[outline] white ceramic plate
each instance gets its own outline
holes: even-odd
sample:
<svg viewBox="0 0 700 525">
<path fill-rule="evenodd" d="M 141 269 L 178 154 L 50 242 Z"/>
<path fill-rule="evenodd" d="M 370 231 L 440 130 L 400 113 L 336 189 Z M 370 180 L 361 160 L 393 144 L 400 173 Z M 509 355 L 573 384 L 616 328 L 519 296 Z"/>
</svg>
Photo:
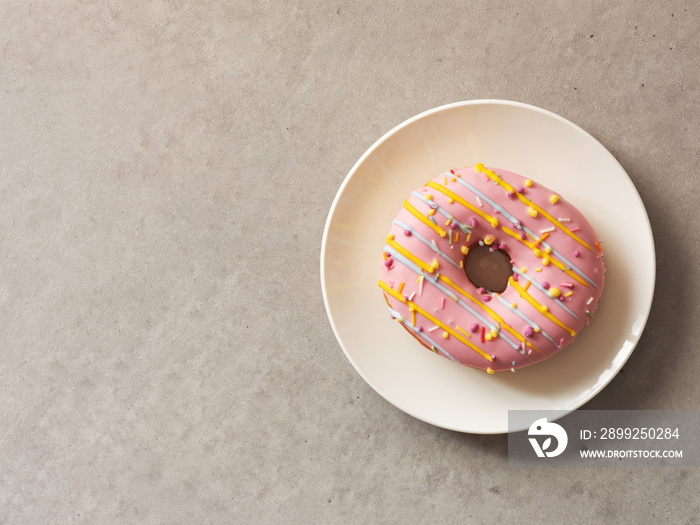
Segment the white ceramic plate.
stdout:
<svg viewBox="0 0 700 525">
<path fill-rule="evenodd" d="M 651 307 L 655 280 L 655 257 L 652 233 L 643 203 L 624 169 L 604 147 L 581 128 L 554 114 L 526 104 L 494 100 L 478 100 L 445 105 L 411 118 L 382 137 L 359 159 L 344 181 L 332 205 L 324 233 L 321 258 L 322 287 L 327 312 L 336 337 L 351 363 L 372 388 L 396 407 L 415 417 L 442 428 L 474 433 L 508 433 L 508 410 L 555 410 L 564 415 L 590 400 L 607 385 L 629 358 L 643 331 Z M 390 319 L 377 283 L 385 237 L 404 199 L 433 176 L 449 169 L 480 163 L 520 173 L 556 191 L 573 203 L 587 218 L 603 242 L 606 284 L 596 316 L 572 344 L 553 358 L 517 372 L 491 375 L 462 366 L 428 351 Z"/>
</svg>

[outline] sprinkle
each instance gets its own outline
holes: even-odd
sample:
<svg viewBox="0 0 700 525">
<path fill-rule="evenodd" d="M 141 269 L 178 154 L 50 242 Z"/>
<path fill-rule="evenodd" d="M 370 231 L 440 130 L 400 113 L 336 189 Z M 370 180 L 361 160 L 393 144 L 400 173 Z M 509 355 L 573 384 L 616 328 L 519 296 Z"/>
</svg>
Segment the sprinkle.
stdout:
<svg viewBox="0 0 700 525">
<path fill-rule="evenodd" d="M 560 337 L 559 344 L 560 347 L 563 346 L 564 342 L 564 338 L 562 337 L 561 339 Z"/>
<path fill-rule="evenodd" d="M 452 170 L 451 168 L 450 173 L 454 175 L 455 173 L 453 168 Z"/>
<path fill-rule="evenodd" d="M 421 332 L 424 330 L 422 326 L 419 325 L 417 328 L 418 331 Z"/>
<path fill-rule="evenodd" d="M 467 255 L 469 251 L 469 248 L 467 246 L 463 245 L 460 249 L 462 253 L 462 254 Z"/>
<path fill-rule="evenodd" d="M 449 236 L 448 240 L 450 245 L 452 245 L 453 241 L 453 233 L 452 229 L 449 229 L 448 232 Z"/>
<path fill-rule="evenodd" d="M 496 360 L 496 356 L 492 354 L 491 357 L 490 355 L 492 361 L 495 360 Z"/>
<path fill-rule="evenodd" d="M 515 303 L 511 303 L 511 308 L 516 309 L 517 309 L 517 304 Z"/>
<path fill-rule="evenodd" d="M 437 325 L 434 326 L 428 329 L 428 332 L 433 332 L 439 329 L 440 327 Z"/>
<path fill-rule="evenodd" d="M 561 295 L 561 291 L 557 288 L 556 287 L 552 287 L 549 289 L 549 293 L 554 297 L 558 297 Z"/>
<path fill-rule="evenodd" d="M 563 287 L 570 289 L 572 289 L 574 288 L 574 284 L 570 282 L 559 282 L 560 286 Z"/>
<path fill-rule="evenodd" d="M 385 252 L 383 252 L 383 257 L 385 262 L 388 258 L 389 257 L 391 257 Z"/>
<path fill-rule="evenodd" d="M 455 232 L 453 238 L 453 240 L 455 243 L 458 242 L 459 238 L 459 232 Z"/>
<path fill-rule="evenodd" d="M 527 355 L 531 355 L 532 353 L 532 349 L 529 349 L 527 353 L 529 354 Z"/>
<path fill-rule="evenodd" d="M 422 295 L 423 287 L 424 276 L 420 274 L 419 279 L 419 287 L 418 294 L 421 295 Z"/>
<path fill-rule="evenodd" d="M 456 229 L 457 225 L 456 223 L 452 222 L 449 225 L 450 229 L 452 230 Z M 455 233 L 457 233 L 456 231 Z"/>
<path fill-rule="evenodd" d="M 532 180 L 528 179 L 524 183 L 526 187 L 532 187 L 533 183 Z"/>
<path fill-rule="evenodd" d="M 448 202 L 449 204 L 453 204 L 454 203 L 454 199 L 452 198 L 448 198 Z"/>
<path fill-rule="evenodd" d="M 428 214 L 429 216 L 433 216 L 435 214 L 435 210 L 432 208 L 428 210 Z"/>
<path fill-rule="evenodd" d="M 412 292 L 408 299 L 410 301 L 412 301 L 416 294 L 415 290 L 414 292 Z"/>
<path fill-rule="evenodd" d="M 511 368 L 511 372 L 514 372 L 512 373 L 516 372 L 516 369 L 515 368 Z"/>
<path fill-rule="evenodd" d="M 434 258 L 432 262 L 431 267 L 434 269 L 439 269 L 439 260 L 438 262 L 437 258 Z"/>
<path fill-rule="evenodd" d="M 485 340 L 487 341 L 491 341 L 492 337 L 491 333 L 487 333 L 489 334 L 485 334 Z"/>
<path fill-rule="evenodd" d="M 555 227 L 551 227 L 544 229 L 540 230 L 541 235 L 542 234 L 555 231 Z"/>
<path fill-rule="evenodd" d="M 521 353 L 524 355 L 526 347 L 526 345 L 525 341 L 522 341 L 521 344 Z M 515 362 L 512 363 L 515 364 Z"/>
<path fill-rule="evenodd" d="M 548 256 L 544 256 L 541 261 L 544 266 L 545 266 L 549 265 L 550 261 L 550 258 Z"/>
<path fill-rule="evenodd" d="M 525 268 L 524 266 L 520 268 L 521 273 L 526 273 L 526 266 Z"/>
<path fill-rule="evenodd" d="M 479 196 L 476 196 L 477 202 L 480 207 L 483 207 L 483 203 Z"/>
<path fill-rule="evenodd" d="M 590 317 L 588 318 L 592 318 L 593 317 L 590 311 L 588 310 L 585 311 L 585 313 Z"/>
<path fill-rule="evenodd" d="M 586 305 L 590 305 L 593 302 L 594 298 L 592 297 L 590 297 L 586 304 Z"/>
<path fill-rule="evenodd" d="M 550 246 L 546 247 L 544 251 L 548 254 L 551 253 L 552 250 Z"/>
<path fill-rule="evenodd" d="M 523 290 L 526 291 L 527 291 L 530 286 L 530 281 L 527 281 L 523 287 Z"/>
<path fill-rule="evenodd" d="M 542 268 L 539 268 L 539 267 L 535 269 L 535 272 L 541 272 L 542 270 Z"/>
<path fill-rule="evenodd" d="M 442 333 L 442 337 L 445 339 L 448 339 L 449 337 L 449 333 L 445 331 L 445 332 Z"/>
<path fill-rule="evenodd" d="M 476 323 L 473 323 L 469 328 L 472 333 L 476 333 L 478 331 L 479 327 L 480 326 Z"/>
<path fill-rule="evenodd" d="M 440 309 L 444 309 L 445 305 L 445 298 L 443 297 L 441 297 L 440 302 Z"/>
<path fill-rule="evenodd" d="M 426 199 L 431 200 L 433 199 L 433 196 L 431 194 L 427 194 L 425 195 Z"/>
<path fill-rule="evenodd" d="M 493 374 L 495 373 L 493 369 L 489 367 L 488 369 L 487 367 L 487 373 L 489 374 Z"/>
<path fill-rule="evenodd" d="M 528 213 L 531 217 L 536 218 L 538 213 L 537 210 L 532 207 L 528 207 Z"/>
<path fill-rule="evenodd" d="M 563 218 L 562 217 L 558 218 L 558 221 L 561 222 L 569 222 L 572 220 L 569 218 Z"/>
<path fill-rule="evenodd" d="M 580 254 L 579 250 L 575 250 L 574 253 L 574 257 L 579 257 L 580 255 Z"/>
<path fill-rule="evenodd" d="M 577 226 L 576 226 L 572 228 L 571 227 L 570 232 L 574 233 L 580 231 L 580 228 Z"/>
<path fill-rule="evenodd" d="M 573 293 L 574 292 L 570 291 L 566 293 L 562 296 L 563 298 L 567 298 L 573 295 Z M 560 298 L 561 300 L 561 296 Z"/>
<path fill-rule="evenodd" d="M 391 268 L 393 264 L 393 259 L 391 258 L 387 258 L 384 262 L 384 266 L 387 268 Z"/>
<path fill-rule="evenodd" d="M 484 239 L 484 243 L 487 245 L 492 245 L 495 240 L 495 236 L 491 234 L 488 234 Z"/>
<path fill-rule="evenodd" d="M 497 338 L 498 336 L 498 332 L 495 330 L 491 330 L 490 334 L 492 338 Z"/>
<path fill-rule="evenodd" d="M 485 341 L 485 328 L 483 325 L 481 328 L 481 342 L 484 343 Z"/>
<path fill-rule="evenodd" d="M 484 302 L 488 302 L 491 301 L 492 297 L 489 295 L 484 295 L 483 294 L 482 299 Z"/>
<path fill-rule="evenodd" d="M 549 289 L 550 288 L 550 284 L 546 281 L 545 280 L 542 284 L 542 287 L 546 289 Z"/>
<path fill-rule="evenodd" d="M 511 364 L 513 365 L 511 366 L 513 366 L 517 365 L 516 364 L 515 360 L 514 362 L 513 360 Z"/>
<path fill-rule="evenodd" d="M 443 177 L 443 185 L 447 185 L 447 178 L 445 177 Z"/>
<path fill-rule="evenodd" d="M 526 337 L 533 337 L 535 332 L 534 333 L 534 329 L 530 326 L 527 326 L 524 330 L 524 332 L 523 332 Z"/>
<path fill-rule="evenodd" d="M 416 322 L 416 315 L 415 310 L 412 306 L 410 309 L 411 315 L 411 322 L 412 326 L 415 326 Z"/>
<path fill-rule="evenodd" d="M 559 196 L 555 194 L 551 194 L 553 195 L 550 195 L 549 199 L 552 204 L 556 204 L 559 199 Z"/>
<path fill-rule="evenodd" d="M 539 249 L 535 249 L 534 248 L 533 253 L 535 256 L 536 257 L 542 257 L 543 254 L 542 253 Z"/>
<path fill-rule="evenodd" d="M 401 293 L 402 291 L 404 286 L 404 282 L 401 282 L 398 287 L 397 290 L 398 293 Z"/>
<path fill-rule="evenodd" d="M 459 326 L 454 327 L 463 334 L 469 338 L 471 338 L 471 335 L 466 331 Z"/>
<path fill-rule="evenodd" d="M 478 225 L 478 222 L 476 218 L 472 217 L 470 220 L 470 225 L 473 229 L 474 228 Z"/>
<path fill-rule="evenodd" d="M 500 243 L 498 246 L 499 249 L 504 250 L 507 248 L 506 244 L 504 243 Z"/>
<path fill-rule="evenodd" d="M 525 191 L 524 187 L 518 187 L 517 189 L 516 187 L 516 192 L 519 193 L 523 193 Z"/>
<path fill-rule="evenodd" d="M 394 240 L 395 237 L 394 234 L 389 234 L 387 237 L 388 240 Z"/>
</svg>

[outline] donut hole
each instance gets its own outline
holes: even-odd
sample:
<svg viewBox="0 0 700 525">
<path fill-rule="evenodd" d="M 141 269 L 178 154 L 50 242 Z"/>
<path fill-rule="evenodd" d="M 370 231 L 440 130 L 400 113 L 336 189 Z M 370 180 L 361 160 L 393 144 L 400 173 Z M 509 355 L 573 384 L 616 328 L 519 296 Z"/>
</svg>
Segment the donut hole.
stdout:
<svg viewBox="0 0 700 525">
<path fill-rule="evenodd" d="M 513 275 L 513 270 L 510 256 L 505 250 L 493 249 L 489 246 L 476 244 L 469 249 L 464 261 L 464 268 L 466 275 L 470 282 L 478 288 L 482 287 L 489 292 L 493 292 L 500 293 L 506 290 L 509 278 Z"/>
</svg>

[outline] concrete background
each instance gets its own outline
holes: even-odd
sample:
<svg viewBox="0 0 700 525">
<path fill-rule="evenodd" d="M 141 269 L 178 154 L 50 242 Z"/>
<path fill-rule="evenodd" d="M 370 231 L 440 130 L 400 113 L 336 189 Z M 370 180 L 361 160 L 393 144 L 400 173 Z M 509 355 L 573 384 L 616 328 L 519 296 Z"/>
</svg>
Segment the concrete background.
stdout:
<svg viewBox="0 0 700 525">
<path fill-rule="evenodd" d="M 696 166 L 700 163 L 700 3 L 689 1 L 515 2 L 478 0 L 466 2 L 177 2 L 0 2 L 0 523 L 533 523 L 542 520 L 575 523 L 698 523 L 698 469 L 508 469 L 506 436 L 463 435 L 422 424 L 382 400 L 355 372 L 335 340 L 325 314 L 320 288 L 319 260 L 322 231 L 334 194 L 354 162 L 378 137 L 407 118 L 437 105 L 474 98 L 503 98 L 533 104 L 562 115 L 591 133 L 616 156 L 633 180 L 647 206 L 657 245 L 658 273 L 655 301 L 644 336 L 623 371 L 586 409 L 698 409 L 698 262 L 700 245 Z"/>
</svg>

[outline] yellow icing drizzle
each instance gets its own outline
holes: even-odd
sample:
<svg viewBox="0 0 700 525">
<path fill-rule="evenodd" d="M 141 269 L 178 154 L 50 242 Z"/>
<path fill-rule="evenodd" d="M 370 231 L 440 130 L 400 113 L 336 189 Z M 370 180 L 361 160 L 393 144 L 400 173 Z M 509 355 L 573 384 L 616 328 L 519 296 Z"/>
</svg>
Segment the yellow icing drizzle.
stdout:
<svg viewBox="0 0 700 525">
<path fill-rule="evenodd" d="M 571 336 L 576 336 L 576 332 L 574 330 L 567 326 L 549 312 L 546 306 L 540 304 L 528 294 L 526 290 L 517 283 L 511 276 L 509 282 L 519 294 L 524 299 L 528 302 L 543 315 L 563 329 L 567 330 Z"/>
<path fill-rule="evenodd" d="M 455 193 L 448 189 L 430 180 L 427 185 L 451 198 L 480 216 L 491 224 L 494 228 L 498 226 L 498 219 L 487 214 L 471 204 Z"/>
<path fill-rule="evenodd" d="M 404 256 L 419 266 L 420 268 L 429 273 L 433 273 L 433 267 L 423 261 L 417 257 L 400 245 L 388 236 L 386 241 L 391 247 L 395 249 Z"/>
<path fill-rule="evenodd" d="M 435 224 L 427 218 L 412 205 L 407 201 L 405 201 L 403 207 L 406 209 L 418 219 L 423 223 L 432 229 L 442 237 L 446 237 L 446 232 L 436 224 Z"/>
<path fill-rule="evenodd" d="M 476 346 L 471 343 L 457 332 L 429 313 L 414 303 L 406 300 L 403 296 L 391 288 L 384 282 L 380 280 L 378 283 L 381 288 L 387 293 L 399 301 L 412 307 L 419 313 L 438 326 L 443 329 L 445 333 L 454 337 L 463 343 L 486 359 L 491 362 L 493 361 L 491 357 Z"/>
<path fill-rule="evenodd" d="M 583 240 L 572 232 L 559 221 L 544 210 L 521 194 L 515 191 L 515 188 L 503 180 L 491 170 L 485 168 L 483 164 L 480 163 L 474 166 L 474 169 L 484 174 L 509 192 L 515 194 L 522 203 L 528 206 L 534 211 L 536 212 L 534 216 L 539 213 L 557 227 L 575 240 L 580 244 L 593 252 L 593 249 Z"/>
</svg>

